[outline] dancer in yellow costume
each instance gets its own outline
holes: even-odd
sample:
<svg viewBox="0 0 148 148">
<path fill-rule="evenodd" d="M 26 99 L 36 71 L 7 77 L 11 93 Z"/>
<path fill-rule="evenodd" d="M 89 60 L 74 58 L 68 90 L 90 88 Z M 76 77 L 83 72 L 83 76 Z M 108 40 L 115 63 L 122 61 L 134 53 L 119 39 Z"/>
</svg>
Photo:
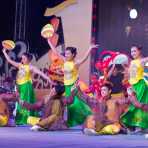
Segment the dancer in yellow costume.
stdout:
<svg viewBox="0 0 148 148">
<path fill-rule="evenodd" d="M 148 57 L 143 58 L 141 52 L 141 47 L 135 46 L 134 44 L 131 49 L 131 55 L 133 58 L 133 59 L 130 64 L 129 70 L 130 78 L 129 76 L 129 81 L 132 86 L 132 87 L 136 94 L 136 96 L 139 102 L 142 103 L 148 104 L 148 87 L 146 83 L 143 78 L 144 78 L 144 66 L 147 61 L 148 61 Z M 129 127 L 137 127 L 143 129 L 147 129 L 148 127 L 148 112 L 145 112 L 138 108 L 137 108 L 133 105 L 131 105 L 128 110 L 128 112 L 123 115 L 121 119 L 124 124 Z"/>
<path fill-rule="evenodd" d="M 71 95 L 71 88 L 75 83 L 78 79 L 78 72 L 80 65 L 84 63 L 88 57 L 92 49 L 97 47 L 97 45 L 94 45 L 90 46 L 90 47 L 84 56 L 81 60 L 75 60 L 76 55 L 77 53 L 77 49 L 74 47 L 67 47 L 65 50 L 65 55 L 63 56 L 57 52 L 55 48 L 52 44 L 50 40 L 51 39 L 48 39 L 48 43 L 53 51 L 54 52 L 59 54 L 59 57 L 63 59 L 64 61 L 64 78 L 65 92 L 65 96 L 67 97 Z M 68 113 L 68 118 L 67 123 L 69 127 L 75 126 L 78 125 L 83 124 L 87 116 L 91 114 L 92 113 L 90 108 L 84 101 L 80 99 L 76 96 L 75 95 L 73 104 L 72 104 L 67 107 Z"/>
<path fill-rule="evenodd" d="M 18 68 L 17 79 L 16 79 L 18 90 L 20 97 L 21 100 L 24 100 L 29 103 L 34 103 L 36 101 L 34 92 L 32 83 L 31 72 L 33 72 L 38 74 L 45 79 L 46 79 L 51 83 L 52 83 L 49 77 L 47 76 L 35 67 L 34 66 L 30 64 L 30 62 L 32 58 L 30 54 L 28 53 L 26 53 L 22 54 L 21 61 L 22 62 L 18 63 L 12 60 L 8 55 L 5 48 L 4 50 L 3 48 L 3 53 L 8 62 L 17 68 Z M 29 110 L 22 108 L 18 103 L 17 105 L 16 120 L 16 124 L 20 125 L 27 124 L 27 118 L 30 116 L 35 116 L 36 114 L 36 113 L 32 111 L 27 111 Z"/>
</svg>

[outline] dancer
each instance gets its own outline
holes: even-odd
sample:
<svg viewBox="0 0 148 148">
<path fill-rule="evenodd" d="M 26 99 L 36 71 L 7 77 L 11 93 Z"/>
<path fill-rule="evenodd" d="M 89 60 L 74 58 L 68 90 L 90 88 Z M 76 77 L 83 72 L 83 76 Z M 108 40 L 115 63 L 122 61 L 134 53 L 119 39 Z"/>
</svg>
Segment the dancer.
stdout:
<svg viewBox="0 0 148 148">
<path fill-rule="evenodd" d="M 36 118 L 36 123 L 34 122 L 35 125 L 30 129 L 34 131 L 43 130 L 60 130 L 67 129 L 67 127 L 63 118 L 65 105 L 71 104 L 73 101 L 73 96 L 75 95 L 75 91 L 73 89 L 72 94 L 67 100 L 63 95 L 65 89 L 64 85 L 57 84 L 59 85 L 54 86 L 51 90 L 49 95 L 48 98 L 45 98 L 33 104 L 30 104 L 24 101 L 22 101 L 21 105 L 29 110 L 39 110 L 44 109 L 43 116 L 40 118 Z"/>
<path fill-rule="evenodd" d="M 91 97 L 82 92 L 78 86 L 78 96 L 86 102 L 91 108 L 93 112 L 93 114 L 92 115 L 87 117 L 85 124 L 84 131 L 85 134 L 115 134 L 119 132 L 121 127 L 119 123 L 119 119 L 120 115 L 118 111 L 118 107 L 116 104 L 116 118 L 108 118 L 107 114 L 111 111 L 109 105 L 110 100 L 111 102 L 111 85 L 109 84 L 103 84 L 101 87 L 100 94 L 100 98 L 95 97 Z"/>
<path fill-rule="evenodd" d="M 7 61 L 15 67 L 18 68 L 17 78 L 16 79 L 17 87 L 20 97 L 21 100 L 24 100 L 28 102 L 29 103 L 34 103 L 36 101 L 34 92 L 32 83 L 31 72 L 37 73 L 38 74 L 42 77 L 47 80 L 51 83 L 52 83 L 49 77 L 44 74 L 44 73 L 39 70 L 34 66 L 30 64 L 31 60 L 31 55 L 28 53 L 26 53 L 22 54 L 21 61 L 20 63 L 17 62 L 12 60 L 9 56 L 6 51 L 6 49 L 3 49 L 3 53 Z M 17 103 L 16 124 L 20 125 L 27 124 L 27 118 L 30 116 L 34 116 L 38 114 L 33 111 L 29 111 L 25 109 L 21 109 L 23 108 L 18 104 Z"/>
<path fill-rule="evenodd" d="M 133 59 L 130 64 L 129 71 L 129 81 L 132 86 L 132 87 L 136 94 L 136 96 L 139 102 L 142 103 L 148 104 L 148 87 L 145 82 L 143 78 L 144 70 L 144 64 L 148 61 L 148 57 L 143 58 L 141 53 L 142 47 L 139 47 L 135 45 L 131 47 L 131 55 Z M 126 113 L 122 116 L 121 121 L 126 125 L 124 126 L 130 127 L 134 127 L 136 128 L 135 132 L 138 132 L 142 130 L 143 129 L 147 129 L 148 127 L 148 113 L 143 111 L 142 110 L 138 108 L 133 105 L 131 105 Z"/>
<path fill-rule="evenodd" d="M 122 82 L 124 79 L 124 69 L 122 65 L 121 64 L 117 64 L 113 63 L 109 69 L 107 76 L 107 80 L 111 83 L 112 87 L 112 96 L 116 95 L 120 95 L 123 93 L 124 85 L 123 87 L 123 82 Z"/>
<path fill-rule="evenodd" d="M 120 132 L 121 128 L 120 121 L 120 117 L 121 113 L 119 112 L 120 106 L 124 105 L 125 104 L 133 104 L 138 108 L 143 110 L 148 111 L 148 105 L 146 104 L 142 104 L 138 102 L 134 93 L 129 93 L 127 98 L 125 98 L 121 100 L 114 100 L 114 102 L 116 105 L 115 110 L 116 108 L 116 112 L 115 116 L 117 117 L 116 119 L 114 118 L 109 117 L 107 114 L 111 114 L 108 112 L 112 112 L 110 108 L 110 101 L 113 101 L 111 95 L 111 88 L 110 84 L 104 84 L 101 88 L 101 98 L 94 98 L 87 95 L 82 92 L 81 91 L 79 87 L 78 88 L 78 95 L 88 103 L 91 107 L 93 111 L 93 115 L 92 115 L 87 118 L 84 130 L 85 135 L 86 134 L 116 134 Z"/>
<path fill-rule="evenodd" d="M 93 45 L 89 48 L 84 57 L 81 58 L 81 60 L 75 60 L 75 58 L 77 54 L 77 49 L 74 47 L 67 47 L 65 50 L 65 55 L 63 56 L 59 53 L 57 52 L 55 48 L 52 44 L 50 40 L 51 39 L 48 39 L 48 43 L 50 46 L 53 52 L 57 53 L 61 59 L 62 58 L 64 61 L 64 78 L 65 92 L 65 96 L 67 97 L 71 95 L 71 88 L 75 83 L 78 79 L 78 72 L 80 65 L 82 65 L 87 59 L 92 49 L 98 47 L 97 45 Z M 67 122 L 69 127 L 70 127 L 82 124 L 85 120 L 87 116 L 91 114 L 91 110 L 87 104 L 86 104 L 76 96 L 74 98 L 74 102 L 73 104 L 68 106 L 67 108 L 68 112 L 68 118 Z"/>
<path fill-rule="evenodd" d="M 123 84 L 124 76 L 124 68 L 121 64 L 117 64 L 113 63 L 109 68 L 108 72 L 107 73 L 107 80 L 112 86 L 111 94 L 112 98 L 112 101 L 110 101 L 110 110 L 112 110 L 112 113 L 111 111 L 109 115 L 108 113 L 108 117 L 110 118 L 114 118 L 115 117 L 116 119 L 115 113 L 116 115 L 115 111 L 116 112 L 115 108 L 116 108 L 115 100 L 121 100 L 125 98 L 124 94 L 125 90 L 125 88 Z M 119 111 L 121 115 L 127 108 L 127 105 L 122 105 L 121 107 L 120 105 L 120 109 Z"/>
</svg>

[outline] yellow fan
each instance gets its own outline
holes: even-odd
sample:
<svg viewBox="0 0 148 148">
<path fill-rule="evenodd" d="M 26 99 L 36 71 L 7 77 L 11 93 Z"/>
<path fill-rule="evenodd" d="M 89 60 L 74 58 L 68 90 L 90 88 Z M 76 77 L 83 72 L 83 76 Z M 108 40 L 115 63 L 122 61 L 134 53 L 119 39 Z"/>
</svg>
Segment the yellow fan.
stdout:
<svg viewBox="0 0 148 148">
<path fill-rule="evenodd" d="M 10 50 L 14 49 L 15 48 L 15 44 L 14 41 L 10 40 L 6 40 L 2 41 L 2 44 L 3 48 Z"/>
<path fill-rule="evenodd" d="M 41 35 L 42 37 L 47 39 L 48 38 L 52 37 L 54 33 L 54 29 L 52 25 L 51 24 L 47 24 L 42 28 L 41 33 Z"/>
</svg>

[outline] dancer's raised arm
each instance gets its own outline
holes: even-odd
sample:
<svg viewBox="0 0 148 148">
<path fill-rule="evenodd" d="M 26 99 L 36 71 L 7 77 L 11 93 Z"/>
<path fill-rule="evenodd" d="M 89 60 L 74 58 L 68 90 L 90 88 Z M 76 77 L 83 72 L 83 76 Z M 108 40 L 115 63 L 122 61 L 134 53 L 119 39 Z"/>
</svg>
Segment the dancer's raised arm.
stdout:
<svg viewBox="0 0 148 148">
<path fill-rule="evenodd" d="M 59 53 L 51 42 L 49 38 L 47 41 L 49 45 L 50 46 L 52 51 L 59 56 L 59 58 L 63 59 L 61 60 L 66 60 L 64 59 L 66 58 Z"/>
<path fill-rule="evenodd" d="M 30 70 L 35 73 L 39 75 L 43 78 L 47 80 L 49 83 L 54 84 L 50 78 L 41 71 L 36 67 L 32 65 L 30 65 Z"/>
<path fill-rule="evenodd" d="M 87 50 L 85 54 L 82 58 L 80 61 L 80 59 L 75 62 L 76 65 L 79 66 L 85 62 L 88 58 L 92 49 L 95 48 L 96 48 L 100 45 L 91 45 L 88 50 Z"/>
<path fill-rule="evenodd" d="M 110 69 L 107 74 L 107 78 L 110 78 L 113 73 L 113 72 L 115 68 L 115 63 L 113 63 Z"/>
<path fill-rule="evenodd" d="M 5 48 L 2 50 L 5 57 L 8 62 L 9 63 L 15 67 L 17 67 L 18 68 L 20 63 L 17 62 L 11 59 L 7 53 Z"/>
<path fill-rule="evenodd" d="M 144 57 L 146 58 L 142 58 L 141 61 L 142 65 L 144 66 L 146 62 L 147 64 L 148 61 L 148 57 Z"/>
</svg>

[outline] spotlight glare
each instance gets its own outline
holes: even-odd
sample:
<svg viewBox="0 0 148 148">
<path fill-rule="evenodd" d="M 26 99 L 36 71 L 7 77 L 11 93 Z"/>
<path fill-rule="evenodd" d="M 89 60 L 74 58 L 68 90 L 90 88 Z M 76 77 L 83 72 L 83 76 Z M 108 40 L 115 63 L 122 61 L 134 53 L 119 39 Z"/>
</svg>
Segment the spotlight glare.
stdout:
<svg viewBox="0 0 148 148">
<path fill-rule="evenodd" d="M 131 19 L 136 19 L 138 15 L 138 13 L 136 9 L 131 9 L 129 13 Z"/>
</svg>

